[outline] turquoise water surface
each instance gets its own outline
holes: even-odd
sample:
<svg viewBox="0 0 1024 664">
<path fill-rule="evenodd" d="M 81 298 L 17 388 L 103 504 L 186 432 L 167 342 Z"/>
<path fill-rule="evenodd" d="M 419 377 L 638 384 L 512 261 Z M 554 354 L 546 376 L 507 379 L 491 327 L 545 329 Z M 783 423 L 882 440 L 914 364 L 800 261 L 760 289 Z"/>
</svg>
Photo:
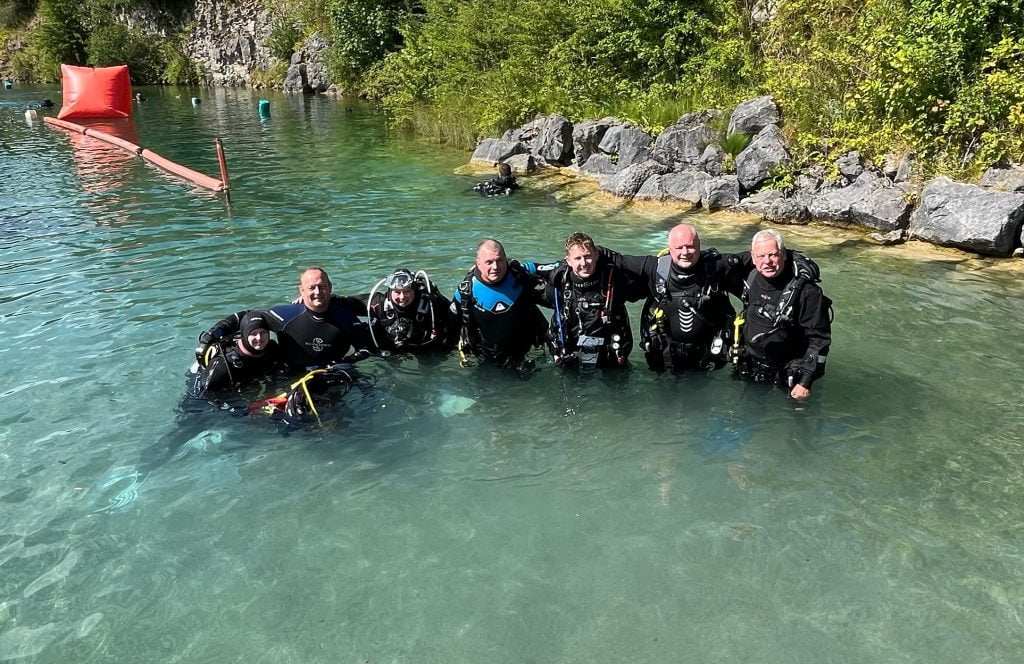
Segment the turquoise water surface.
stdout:
<svg viewBox="0 0 1024 664">
<path fill-rule="evenodd" d="M 638 355 L 629 373 L 592 376 L 566 374 L 543 361 L 530 379 L 460 366 L 457 358 L 368 360 L 360 366 L 371 379 L 332 408 L 322 427 L 282 434 L 266 419 L 176 412 L 197 335 L 225 313 L 292 300 L 300 267 L 327 267 L 339 293 L 363 292 L 395 266 L 423 267 L 448 293 L 459 283 L 481 236 L 501 238 L 513 258 L 558 258 L 565 235 L 578 229 L 625 253 L 655 253 L 672 225 L 685 218 L 701 227 L 705 246 L 742 250 L 757 224 L 617 205 L 552 177 L 533 178 L 516 197 L 484 200 L 469 191 L 474 179 L 452 173 L 469 156 L 393 135 L 370 107 L 322 98 L 272 95 L 272 119 L 257 118 L 255 91 L 148 89 L 132 123 L 142 146 L 215 176 L 214 137 L 223 136 L 234 186 L 231 205 L 102 144 L 24 120 L 22 106 L 57 90 L 18 88 L 0 95 L 0 317 L 3 412 L 0 416 L 0 662 L 1018 662 L 1024 649 L 1024 346 L 1021 272 L 959 254 L 875 248 L 811 231 L 785 230 L 792 243 L 818 260 L 837 311 L 829 372 L 806 405 L 720 374 L 662 378 L 647 371 Z"/>
</svg>

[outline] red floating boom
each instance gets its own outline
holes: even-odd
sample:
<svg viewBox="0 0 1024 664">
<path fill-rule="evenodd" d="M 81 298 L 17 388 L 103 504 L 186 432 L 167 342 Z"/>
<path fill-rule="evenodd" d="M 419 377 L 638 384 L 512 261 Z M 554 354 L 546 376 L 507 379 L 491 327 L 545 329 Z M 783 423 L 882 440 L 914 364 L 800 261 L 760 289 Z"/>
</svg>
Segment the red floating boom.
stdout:
<svg viewBox="0 0 1024 664">
<path fill-rule="evenodd" d="M 44 117 L 45 123 L 74 132 L 84 134 L 95 139 L 103 141 L 118 147 L 153 164 L 166 171 L 190 181 L 200 186 L 218 192 L 228 192 L 227 171 L 222 144 L 218 137 L 216 144 L 218 160 L 224 180 L 220 180 L 203 174 L 165 158 L 156 153 L 141 147 L 129 141 L 95 129 L 89 128 L 73 123 L 49 117 Z"/>
</svg>

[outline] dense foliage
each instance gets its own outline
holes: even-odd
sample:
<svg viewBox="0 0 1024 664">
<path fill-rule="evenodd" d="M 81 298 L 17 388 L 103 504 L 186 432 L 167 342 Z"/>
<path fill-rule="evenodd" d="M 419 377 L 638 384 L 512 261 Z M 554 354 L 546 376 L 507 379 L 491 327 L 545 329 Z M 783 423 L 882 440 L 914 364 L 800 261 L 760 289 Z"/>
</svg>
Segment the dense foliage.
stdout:
<svg viewBox="0 0 1024 664">
<path fill-rule="evenodd" d="M 30 48 L 12 55 L 11 64 L 14 75 L 23 79 L 52 82 L 60 79 L 60 64 L 108 66 L 115 64 L 128 64 L 134 83 L 190 83 L 196 80 L 195 69 L 174 40 L 148 34 L 127 27 L 116 19 L 116 12 L 130 8 L 134 3 L 111 0 L 37 0 L 0 0 L 0 25 L 5 31 L 22 27 L 34 14 L 39 20 L 25 36 Z M 180 15 L 189 6 L 181 0 L 147 0 L 149 7 L 171 15 Z"/>
<path fill-rule="evenodd" d="M 929 169 L 966 175 L 998 160 L 1024 160 L 1024 0 L 511 0 L 267 0 L 273 27 L 267 45 L 283 60 L 315 33 L 332 43 L 329 64 L 334 81 L 343 88 L 379 98 L 398 124 L 414 125 L 443 139 L 466 141 L 516 125 L 540 113 L 558 112 L 573 119 L 617 114 L 656 132 L 690 110 L 709 107 L 725 108 L 756 94 L 773 94 L 783 108 L 787 129 L 796 147 L 798 164 L 855 148 L 874 158 L 890 150 L 914 150 Z M 37 0 L 0 0 L 0 28 L 23 23 L 34 13 L 41 19 L 30 36 L 31 50 L 12 63 L 36 78 L 54 78 L 56 62 L 129 62 L 136 77 L 148 81 L 185 81 L 194 71 L 173 41 L 141 36 L 110 21 L 112 9 L 140 1 L 180 7 L 191 0 Z"/>
<path fill-rule="evenodd" d="M 492 133 L 541 113 L 559 112 L 574 118 L 615 113 L 657 131 L 684 110 L 710 106 L 726 107 L 755 94 L 772 93 L 784 109 L 788 129 L 796 139 L 800 159 L 813 159 L 854 148 L 876 157 L 888 150 L 914 150 L 930 169 L 958 173 L 979 169 L 999 159 L 1024 159 L 1024 0 L 780 0 L 776 3 L 717 0 L 570 0 L 554 3 L 539 0 L 426 0 L 424 13 L 399 25 L 405 44 L 369 71 L 367 90 L 381 97 L 398 122 L 416 122 L 429 107 L 431 117 L 470 120 L 475 133 Z"/>
</svg>

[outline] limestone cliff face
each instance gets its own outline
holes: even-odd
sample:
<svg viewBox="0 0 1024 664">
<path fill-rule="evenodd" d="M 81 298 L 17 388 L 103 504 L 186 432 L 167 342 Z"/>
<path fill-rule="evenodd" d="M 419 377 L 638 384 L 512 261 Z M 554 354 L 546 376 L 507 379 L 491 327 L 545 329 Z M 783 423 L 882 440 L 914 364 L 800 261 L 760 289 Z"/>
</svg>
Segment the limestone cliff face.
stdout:
<svg viewBox="0 0 1024 664">
<path fill-rule="evenodd" d="M 265 44 L 271 28 L 270 16 L 265 8 L 263 0 L 197 0 L 193 14 L 187 24 L 186 52 L 203 73 L 204 82 L 213 85 L 246 86 L 251 84 L 254 72 L 264 72 L 280 61 L 270 54 Z"/>
</svg>

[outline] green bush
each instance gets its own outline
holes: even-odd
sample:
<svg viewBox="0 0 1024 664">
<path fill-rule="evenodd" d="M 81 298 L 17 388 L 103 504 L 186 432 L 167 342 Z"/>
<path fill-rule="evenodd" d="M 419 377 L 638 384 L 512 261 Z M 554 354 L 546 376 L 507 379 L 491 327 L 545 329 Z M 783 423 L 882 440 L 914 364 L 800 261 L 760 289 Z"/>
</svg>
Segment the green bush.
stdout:
<svg viewBox="0 0 1024 664">
<path fill-rule="evenodd" d="M 282 60 L 288 60 L 295 51 L 297 45 L 302 38 L 302 32 L 293 18 L 283 16 L 279 14 L 275 14 L 272 19 L 270 32 L 266 44 L 271 55 Z"/>
<path fill-rule="evenodd" d="M 74 0 L 43 0 L 40 5 L 39 14 L 40 23 L 30 36 L 35 52 L 38 56 L 33 71 L 36 77 L 44 81 L 60 81 L 60 64 L 84 65 L 87 61 L 88 32 L 86 26 L 87 16 L 87 8 Z"/>
<path fill-rule="evenodd" d="M 88 64 L 96 66 L 128 65 L 133 84 L 153 84 L 162 82 L 166 65 L 164 51 L 164 40 L 128 28 L 112 20 L 108 20 L 100 23 L 91 33 L 88 43 Z"/>
<path fill-rule="evenodd" d="M 161 82 L 172 85 L 193 85 L 199 82 L 200 77 L 196 66 L 182 50 L 169 41 L 161 45 L 161 56 L 164 63 L 161 78 Z"/>
<path fill-rule="evenodd" d="M 0 28 L 10 28 L 21 27 L 35 14 L 37 7 L 37 0 L 0 0 Z"/>
</svg>

